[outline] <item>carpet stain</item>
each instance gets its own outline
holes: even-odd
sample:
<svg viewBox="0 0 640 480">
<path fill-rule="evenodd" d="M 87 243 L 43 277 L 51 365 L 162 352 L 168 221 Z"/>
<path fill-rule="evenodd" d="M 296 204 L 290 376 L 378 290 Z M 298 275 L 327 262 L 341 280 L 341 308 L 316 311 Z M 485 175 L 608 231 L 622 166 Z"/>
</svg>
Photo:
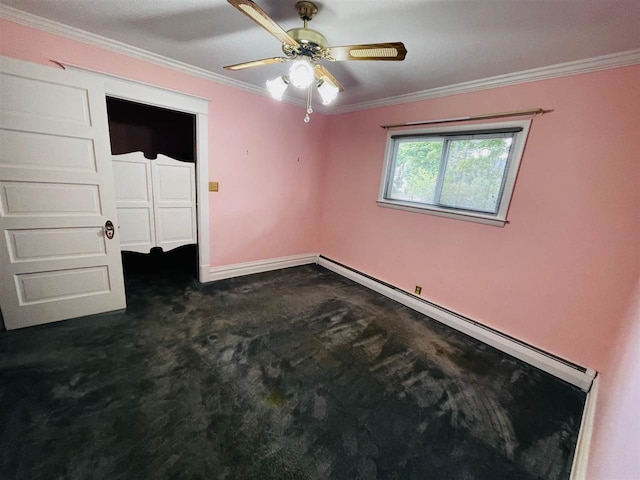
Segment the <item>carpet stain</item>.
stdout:
<svg viewBox="0 0 640 480">
<path fill-rule="evenodd" d="M 267 396 L 266 400 L 269 405 L 276 407 L 280 407 L 286 403 L 286 399 L 283 391 L 279 389 L 275 389 Z"/>
</svg>

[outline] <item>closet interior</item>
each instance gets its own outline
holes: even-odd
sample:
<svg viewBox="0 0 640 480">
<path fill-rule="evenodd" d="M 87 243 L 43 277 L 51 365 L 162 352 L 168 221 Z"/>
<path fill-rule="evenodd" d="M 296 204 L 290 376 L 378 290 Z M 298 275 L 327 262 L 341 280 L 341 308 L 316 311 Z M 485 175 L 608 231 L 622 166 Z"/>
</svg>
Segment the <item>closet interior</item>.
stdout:
<svg viewBox="0 0 640 480">
<path fill-rule="evenodd" d="M 118 218 L 118 225 L 125 278 L 133 276 L 170 274 L 180 272 L 197 278 L 197 244 L 195 170 L 196 154 L 195 119 L 194 115 L 118 99 L 107 96 L 107 107 Z"/>
</svg>

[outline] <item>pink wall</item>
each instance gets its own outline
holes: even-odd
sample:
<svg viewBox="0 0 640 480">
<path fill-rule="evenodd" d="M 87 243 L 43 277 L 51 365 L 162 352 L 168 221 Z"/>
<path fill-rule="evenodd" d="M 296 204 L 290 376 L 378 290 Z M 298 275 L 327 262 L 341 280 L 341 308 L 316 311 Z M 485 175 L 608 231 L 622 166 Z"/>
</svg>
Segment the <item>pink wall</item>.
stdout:
<svg viewBox="0 0 640 480">
<path fill-rule="evenodd" d="M 210 99 L 209 116 L 209 177 L 220 182 L 220 192 L 210 194 L 211 266 L 318 251 L 319 172 L 325 152 L 323 141 L 327 118 L 316 114 L 309 125 L 303 122 L 304 111 L 300 107 L 277 103 L 269 98 L 224 86 L 213 82 L 21 25 L 0 19 L 0 54 L 52 66 L 49 60 L 54 59 Z"/>
<path fill-rule="evenodd" d="M 603 372 L 590 479 L 637 478 L 638 466 L 628 447 L 638 446 L 637 409 L 640 371 L 638 310 L 631 308 L 640 268 L 640 165 L 635 144 L 640 128 L 637 112 L 640 107 L 639 66 L 520 85 L 331 117 L 316 115 L 309 126 L 301 122 L 301 109 L 68 39 L 0 20 L 0 54 L 44 64 L 54 59 L 212 99 L 209 111 L 210 178 L 221 182 L 221 192 L 210 195 L 212 266 L 317 251 L 410 291 L 419 283 L 424 297 L 544 349 Z M 376 207 L 385 140 L 380 124 L 535 107 L 553 108 L 556 112 L 534 120 L 509 214 L 510 225 L 500 228 Z"/>
<path fill-rule="evenodd" d="M 636 480 L 640 478 L 637 452 L 640 448 L 638 407 L 640 400 L 640 326 L 637 283 L 640 276 L 640 167 L 636 142 L 640 133 L 640 65 L 618 69 L 519 85 L 342 115 L 331 119 L 324 185 L 320 251 L 325 255 L 410 291 L 421 284 L 423 297 L 580 364 L 600 370 L 601 383 L 588 479 L 596 480 Z M 510 208 L 508 226 L 502 228 L 376 207 L 386 136 L 381 124 L 533 108 L 553 108 L 553 113 L 534 120 Z"/>
<path fill-rule="evenodd" d="M 640 91 L 637 87 L 640 66 L 625 68 L 512 86 L 331 117 L 329 150 L 325 170 L 320 252 L 332 258 L 409 291 L 420 284 L 423 297 L 565 358 L 596 369 L 602 369 L 639 270 L 640 164 L 633 138 L 638 138 Z M 399 122 L 517 110 L 538 107 L 550 108 L 556 111 L 533 121 L 508 217 L 510 223 L 503 228 L 378 207 L 376 203 L 387 134 L 379 125 Z"/>
<path fill-rule="evenodd" d="M 611 348 L 611 358 L 607 370 L 610 375 L 604 375 L 600 386 L 602 393 L 598 401 L 594 437 L 589 470 L 589 478 L 598 479 L 635 480 L 640 479 L 640 403 L 640 279 L 639 279 L 625 318 L 625 324 L 619 333 L 617 341 Z"/>
</svg>

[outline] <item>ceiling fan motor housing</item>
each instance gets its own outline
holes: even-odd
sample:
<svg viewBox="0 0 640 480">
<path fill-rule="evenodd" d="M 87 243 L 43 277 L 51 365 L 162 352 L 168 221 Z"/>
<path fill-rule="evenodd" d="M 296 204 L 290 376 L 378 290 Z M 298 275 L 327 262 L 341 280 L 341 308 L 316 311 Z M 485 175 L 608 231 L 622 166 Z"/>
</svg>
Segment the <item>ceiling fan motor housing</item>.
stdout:
<svg viewBox="0 0 640 480">
<path fill-rule="evenodd" d="M 297 2 L 295 6 L 299 17 L 304 21 L 304 28 L 296 28 L 288 30 L 287 33 L 298 42 L 300 48 L 296 49 L 283 45 L 283 51 L 288 55 L 303 55 L 311 57 L 315 57 L 323 51 L 328 45 L 327 39 L 320 32 L 307 28 L 307 24 L 318 13 L 318 8 L 316 4 L 307 0 L 302 0 Z"/>
<path fill-rule="evenodd" d="M 312 56 L 326 48 L 328 45 L 327 39 L 320 32 L 307 28 L 295 28 L 287 31 L 287 33 L 299 43 L 301 47 L 300 54 L 306 54 Z M 288 53 L 286 49 L 283 47 L 284 52 Z"/>
</svg>

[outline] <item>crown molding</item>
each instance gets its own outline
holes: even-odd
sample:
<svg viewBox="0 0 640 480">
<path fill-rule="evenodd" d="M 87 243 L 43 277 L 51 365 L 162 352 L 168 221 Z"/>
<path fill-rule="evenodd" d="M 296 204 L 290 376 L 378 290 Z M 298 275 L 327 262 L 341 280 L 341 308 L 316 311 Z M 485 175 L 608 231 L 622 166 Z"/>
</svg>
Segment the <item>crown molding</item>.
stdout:
<svg viewBox="0 0 640 480">
<path fill-rule="evenodd" d="M 42 17 L 6 5 L 0 4 L 0 17 L 10 21 L 38 29 L 52 34 L 61 36 L 99 47 L 121 54 L 184 73 L 220 84 L 271 98 L 266 88 L 262 88 L 242 81 L 231 79 L 225 76 L 164 56 L 118 41 L 114 40 Z M 285 96 L 284 102 L 304 107 L 307 103 L 300 99 Z"/>
<path fill-rule="evenodd" d="M 435 98 L 517 84 L 578 74 L 631 65 L 640 63 L 640 49 L 636 49 L 607 55 L 548 66 L 477 80 L 369 101 L 333 107 L 319 106 L 315 109 L 318 114 L 332 115 Z M 136 47 L 42 17 L 5 5 L 0 4 L 0 17 L 4 19 L 102 48 L 121 54 L 231 87 L 271 98 L 266 89 L 242 81 L 231 79 L 225 76 Z M 304 107 L 306 103 L 302 99 L 285 96 L 283 101 L 290 104 Z"/>
<path fill-rule="evenodd" d="M 425 90 L 408 94 L 399 95 L 371 101 L 357 103 L 348 105 L 325 108 L 323 114 L 332 115 L 412 102 L 506 86 L 529 82 L 579 74 L 632 65 L 640 63 L 640 48 L 627 51 L 574 61 L 507 74 L 440 87 Z"/>
</svg>

